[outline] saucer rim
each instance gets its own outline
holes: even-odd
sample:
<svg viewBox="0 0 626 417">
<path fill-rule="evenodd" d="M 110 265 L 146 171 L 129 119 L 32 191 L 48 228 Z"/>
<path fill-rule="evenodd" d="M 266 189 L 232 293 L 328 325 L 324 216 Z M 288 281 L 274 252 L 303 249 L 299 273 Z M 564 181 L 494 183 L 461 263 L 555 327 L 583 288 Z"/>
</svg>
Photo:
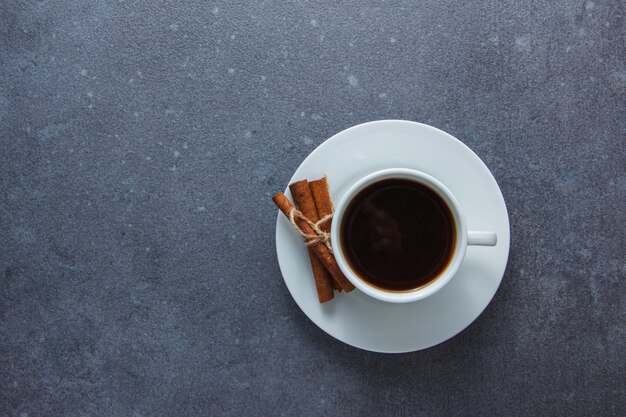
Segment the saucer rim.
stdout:
<svg viewBox="0 0 626 417">
<path fill-rule="evenodd" d="M 278 211 L 276 224 L 275 243 L 279 266 L 283 280 L 292 298 L 300 310 L 320 329 L 337 340 L 348 345 L 367 351 L 379 353 L 409 353 L 428 349 L 448 341 L 464 331 L 480 317 L 493 300 L 500 287 L 508 266 L 508 262 L 510 254 L 510 221 L 506 204 L 503 194 L 494 176 L 484 162 L 469 146 L 450 134 L 438 128 L 424 123 L 398 119 L 383 119 L 366 122 L 349 127 L 334 134 L 318 146 L 305 157 L 295 170 L 289 181 L 291 183 L 296 180 L 296 174 L 307 161 L 314 158 L 337 140 L 339 136 L 344 136 L 354 130 L 366 129 L 373 125 L 387 124 L 412 126 L 433 131 L 437 134 L 446 136 L 451 142 L 469 152 L 479 163 L 475 166 L 482 171 L 481 177 L 485 180 L 490 181 L 492 186 L 495 185 L 499 199 L 502 204 L 506 234 L 506 239 L 498 242 L 506 245 L 506 251 L 501 255 L 504 260 L 504 267 L 499 274 L 497 287 L 488 301 L 467 324 L 441 341 L 425 347 L 401 349 L 381 349 L 355 343 L 339 337 L 333 331 L 328 329 L 300 306 L 289 285 L 285 276 L 284 267 L 281 263 L 278 251 L 279 230 L 282 214 Z M 285 190 L 285 194 L 290 197 L 289 186 Z M 466 260 L 472 254 L 466 254 Z"/>
</svg>

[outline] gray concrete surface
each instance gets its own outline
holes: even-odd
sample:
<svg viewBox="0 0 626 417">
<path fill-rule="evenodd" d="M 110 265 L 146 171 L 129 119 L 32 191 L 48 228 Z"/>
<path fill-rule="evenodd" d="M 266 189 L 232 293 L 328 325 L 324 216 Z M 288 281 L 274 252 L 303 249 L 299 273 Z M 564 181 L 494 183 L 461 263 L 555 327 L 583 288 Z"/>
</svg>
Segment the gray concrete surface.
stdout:
<svg viewBox="0 0 626 417">
<path fill-rule="evenodd" d="M 556 416 L 626 416 L 624 238 L 626 183 L 624 160 L 626 85 L 623 6 L 617 1 L 287 1 L 6 1 L 0 5 L 0 416 Z M 357 350 L 328 337 L 300 312 L 282 282 L 274 251 L 275 210 L 269 196 L 283 187 L 304 157 L 333 133 L 363 121 L 395 117 L 426 122 L 452 133 L 474 149 L 498 179 L 510 211 L 512 241 L 510 261 L 502 286 L 487 311 L 462 334 L 430 350 L 402 355 L 382 355 Z"/>
</svg>

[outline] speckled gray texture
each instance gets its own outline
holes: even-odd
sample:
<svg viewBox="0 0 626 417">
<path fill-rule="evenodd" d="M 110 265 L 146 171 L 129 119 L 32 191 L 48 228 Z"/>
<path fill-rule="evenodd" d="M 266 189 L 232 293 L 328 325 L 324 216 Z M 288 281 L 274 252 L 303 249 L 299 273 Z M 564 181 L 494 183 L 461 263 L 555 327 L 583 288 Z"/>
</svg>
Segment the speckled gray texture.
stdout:
<svg viewBox="0 0 626 417">
<path fill-rule="evenodd" d="M 6 0 L 0 6 L 0 416 L 384 416 L 471 416 L 486 415 L 553 416 L 626 415 L 624 237 L 626 185 L 624 166 L 626 87 L 623 8 L 618 1 L 308 1 L 38 1 Z M 276 213 L 269 196 L 285 187 L 295 168 L 312 149 L 337 131 L 364 121 L 387 118 L 423 121 L 450 132 L 474 149 L 496 175 L 509 208 L 512 237 L 510 262 L 500 290 L 483 315 L 463 333 L 442 345 L 413 354 L 385 355 L 359 351 L 329 337 L 301 314 L 282 282 L 273 244 Z"/>
</svg>

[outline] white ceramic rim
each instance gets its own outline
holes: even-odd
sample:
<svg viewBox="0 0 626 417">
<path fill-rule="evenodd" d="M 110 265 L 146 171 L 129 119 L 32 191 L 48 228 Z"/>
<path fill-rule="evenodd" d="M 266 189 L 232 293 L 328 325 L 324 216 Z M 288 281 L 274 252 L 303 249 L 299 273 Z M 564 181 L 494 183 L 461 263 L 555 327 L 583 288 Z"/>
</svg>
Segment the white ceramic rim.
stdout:
<svg viewBox="0 0 626 417">
<path fill-rule="evenodd" d="M 476 194 L 487 197 L 498 210 L 488 228 L 493 224 L 498 231 L 498 245 L 494 255 L 480 257 L 480 251 L 468 251 L 466 258 L 455 279 L 436 295 L 418 303 L 393 304 L 381 302 L 358 291 L 348 294 L 336 303 L 319 304 L 314 298 L 314 286 L 302 292 L 301 275 L 308 262 L 304 251 L 300 264 L 295 268 L 287 236 L 293 232 L 281 212 L 277 213 L 275 242 L 279 266 L 285 284 L 295 303 L 310 320 L 324 332 L 347 345 L 373 352 L 398 354 L 426 349 L 447 341 L 463 331 L 481 315 L 492 300 L 502 282 L 510 251 L 510 225 L 505 201 L 497 182 L 484 162 L 465 144 L 450 134 L 427 124 L 412 121 L 391 119 L 372 121 L 349 127 L 335 134 L 311 152 L 301 163 L 291 177 L 291 182 L 307 177 L 320 176 L 326 174 L 323 163 L 320 169 L 312 169 L 310 165 L 328 152 L 337 150 L 344 141 L 354 140 L 354 136 L 365 137 L 373 131 L 408 129 L 417 143 L 422 135 L 438 137 L 436 143 L 441 144 L 440 153 L 457 151 L 468 164 L 465 168 L 473 171 L 472 185 L 477 186 Z M 383 342 L 389 340 L 376 321 L 378 316 L 396 315 L 403 316 L 420 313 L 415 319 L 419 321 L 442 304 L 451 302 L 454 293 L 451 289 L 455 284 L 480 278 L 480 284 L 462 287 L 463 292 L 470 303 L 452 305 L 455 319 L 428 315 L 430 326 L 413 333 L 394 336 L 389 343 Z M 370 328 L 357 335 L 346 330 L 346 319 L 342 316 L 364 307 L 361 298 L 372 301 L 362 318 L 370 323 Z M 403 166 L 420 169 L 421 164 L 400 163 L 395 160 L 393 165 L 377 166 L 370 161 L 372 168 L 369 172 L 384 168 Z M 474 216 L 475 206 L 465 206 L 464 198 L 459 197 L 468 216 Z M 432 173 L 446 172 L 452 168 L 446 163 L 441 163 Z M 342 195 L 345 189 L 341 186 L 330 187 L 333 194 Z M 477 269 L 475 260 L 486 263 L 488 269 Z M 287 186 L 284 194 L 291 195 Z M 424 149 L 425 143 L 420 143 L 419 148 Z M 376 137 L 368 137 L 369 142 Z M 457 294 L 460 286 L 455 286 Z M 368 172 L 361 172 L 361 177 Z M 373 317 L 367 312 L 372 311 Z"/>
<path fill-rule="evenodd" d="M 362 178 L 349 187 L 336 206 L 331 229 L 331 239 L 334 244 L 333 249 L 338 264 L 345 276 L 354 284 L 356 288 L 368 295 L 379 300 L 394 303 L 404 303 L 417 301 L 433 295 L 447 284 L 457 272 L 462 263 L 467 247 L 467 224 L 462 210 L 458 201 L 445 185 L 432 176 L 417 170 L 402 168 L 391 168 L 374 172 Z M 438 194 L 446 203 L 450 209 L 454 218 L 456 237 L 455 248 L 450 261 L 445 269 L 432 282 L 427 285 L 411 291 L 397 292 L 385 291 L 370 284 L 361 279 L 350 267 L 344 256 L 340 242 L 340 227 L 345 209 L 355 195 L 370 185 L 383 179 L 399 178 L 411 180 L 427 186 Z"/>
</svg>

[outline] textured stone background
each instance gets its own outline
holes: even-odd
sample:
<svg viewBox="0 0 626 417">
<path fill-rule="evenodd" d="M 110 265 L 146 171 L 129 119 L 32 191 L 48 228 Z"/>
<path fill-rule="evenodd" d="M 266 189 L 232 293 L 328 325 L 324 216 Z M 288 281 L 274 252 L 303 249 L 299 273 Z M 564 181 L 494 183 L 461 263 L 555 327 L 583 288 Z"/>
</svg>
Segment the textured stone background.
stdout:
<svg viewBox="0 0 626 417">
<path fill-rule="evenodd" d="M 0 10 L 0 416 L 318 416 L 626 415 L 624 238 L 626 183 L 624 164 L 626 85 L 623 6 L 619 1 L 307 1 L 42 1 L 4 0 Z M 282 283 L 273 244 L 276 212 L 268 197 L 283 188 L 303 157 L 333 133 L 360 122 L 386 118 L 417 120 L 442 128 L 464 141 L 488 164 L 501 186 L 510 211 L 512 239 L 510 262 L 500 290 L 483 315 L 462 334 L 439 346 L 413 354 L 385 355 L 359 351 L 329 337 L 302 315 Z"/>
</svg>

